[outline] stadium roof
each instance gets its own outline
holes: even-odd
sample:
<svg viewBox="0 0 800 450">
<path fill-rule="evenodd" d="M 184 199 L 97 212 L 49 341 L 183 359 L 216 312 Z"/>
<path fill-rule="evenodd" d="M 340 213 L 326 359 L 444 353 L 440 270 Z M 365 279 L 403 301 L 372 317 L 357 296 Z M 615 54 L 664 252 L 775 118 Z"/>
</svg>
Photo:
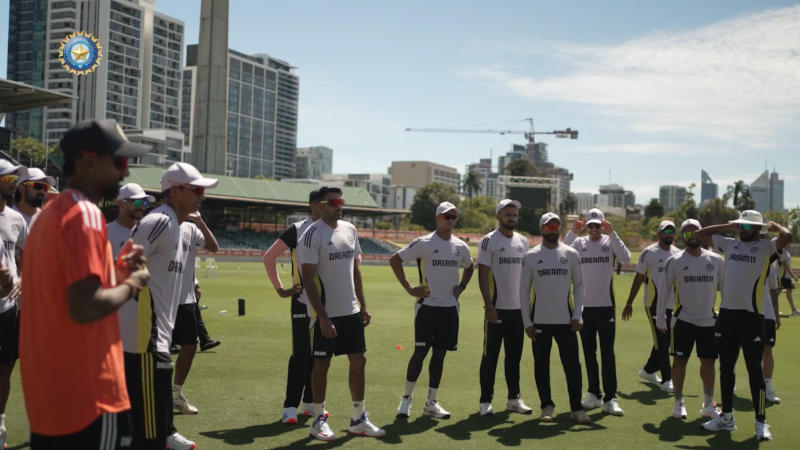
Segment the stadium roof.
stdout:
<svg viewBox="0 0 800 450">
<path fill-rule="evenodd" d="M 0 113 L 4 113 L 20 111 L 57 104 L 68 103 L 74 100 L 72 96 L 56 91 L 42 88 L 19 82 L 0 78 Z"/>
<path fill-rule="evenodd" d="M 308 194 L 311 190 L 321 187 L 324 183 L 319 184 L 233 177 L 229 176 L 205 175 L 220 180 L 218 187 L 205 192 L 206 199 L 215 200 L 222 200 L 231 202 L 231 206 L 267 206 L 277 210 L 294 210 L 300 208 L 306 208 L 308 204 Z M 403 214 L 410 213 L 406 210 L 388 209 L 381 209 L 365 189 L 356 187 L 342 187 L 346 213 L 352 215 L 380 215 Z M 125 181 L 138 183 L 148 192 L 157 194 L 161 192 L 160 181 L 165 169 L 150 167 L 131 167 L 129 176 Z"/>
</svg>

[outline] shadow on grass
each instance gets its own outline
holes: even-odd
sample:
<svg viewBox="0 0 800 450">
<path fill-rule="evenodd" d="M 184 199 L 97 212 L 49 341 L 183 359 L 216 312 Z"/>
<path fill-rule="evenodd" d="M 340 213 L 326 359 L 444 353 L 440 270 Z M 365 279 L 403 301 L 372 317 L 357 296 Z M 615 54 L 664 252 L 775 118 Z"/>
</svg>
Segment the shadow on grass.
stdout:
<svg viewBox="0 0 800 450">
<path fill-rule="evenodd" d="M 298 416 L 298 424 L 292 425 L 284 424 L 279 420 L 269 424 L 261 425 L 252 425 L 236 429 L 218 430 L 201 432 L 200 434 L 210 438 L 223 441 L 227 445 L 237 446 L 246 445 L 250 445 L 254 443 L 256 439 L 272 437 L 277 436 L 284 433 L 297 431 L 298 427 L 306 427 L 310 417 L 306 416 Z"/>
<path fill-rule="evenodd" d="M 25 443 L 14 446 L 8 447 L 5 448 L 8 450 L 17 450 L 21 449 L 30 448 L 30 444 L 29 442 L 25 442 Z"/>
<path fill-rule="evenodd" d="M 394 422 L 382 427 L 386 432 L 386 437 L 380 439 L 381 443 L 398 444 L 402 443 L 402 437 L 404 436 L 423 433 L 437 426 L 440 422 L 429 417 L 425 416 L 421 416 L 412 421 L 404 418 L 396 417 Z"/>
<path fill-rule="evenodd" d="M 535 440 L 544 439 L 567 433 L 572 433 L 607 429 L 602 425 L 594 422 L 600 415 L 595 415 L 591 424 L 583 425 L 575 423 L 570 417 L 570 413 L 566 412 L 557 415 L 554 422 L 546 423 L 542 423 L 536 418 L 504 428 L 494 428 L 487 433 L 491 436 L 496 437 L 499 443 L 506 446 L 519 446 L 523 444 L 523 440 Z M 531 445 L 535 443 L 532 442 L 525 442 L 526 445 Z"/>
<path fill-rule="evenodd" d="M 759 449 L 760 442 L 754 436 L 745 441 L 740 442 L 732 441 L 730 432 L 719 432 L 711 436 L 707 441 L 709 446 L 700 446 L 678 445 L 674 446 L 677 448 L 686 449 L 724 448 L 725 449 Z"/>
<path fill-rule="evenodd" d="M 658 435 L 661 442 L 669 443 L 678 448 L 688 449 L 713 448 L 742 448 L 740 449 L 758 448 L 759 442 L 754 437 L 742 442 L 736 442 L 731 439 L 731 433 L 726 431 L 712 432 L 705 430 L 700 425 L 709 419 L 700 417 L 691 421 L 677 419 L 670 417 L 666 418 L 657 426 L 655 424 L 647 423 L 642 426 L 643 430 L 649 433 Z M 688 436 L 693 436 L 708 437 L 708 445 L 699 446 L 685 445 L 679 445 L 678 442 Z"/>
<path fill-rule="evenodd" d="M 638 391 L 628 394 L 621 392 L 616 393 L 618 397 L 625 400 L 633 400 L 645 405 L 655 405 L 657 401 L 671 396 L 672 395 L 662 390 L 661 387 L 642 382 L 640 384 L 644 386 L 645 390 Z"/>
<path fill-rule="evenodd" d="M 477 413 L 472 414 L 466 418 L 458 422 L 436 429 L 436 431 L 444 434 L 454 440 L 467 440 L 471 438 L 472 432 L 482 431 L 493 428 L 504 423 L 508 422 L 509 411 L 496 412 L 493 416 L 481 416 Z"/>
</svg>

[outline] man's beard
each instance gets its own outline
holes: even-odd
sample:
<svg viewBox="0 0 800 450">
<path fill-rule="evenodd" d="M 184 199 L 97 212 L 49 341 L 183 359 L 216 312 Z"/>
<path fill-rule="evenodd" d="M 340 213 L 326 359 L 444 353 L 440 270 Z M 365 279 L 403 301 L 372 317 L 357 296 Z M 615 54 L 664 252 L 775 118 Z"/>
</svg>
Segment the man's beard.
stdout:
<svg viewBox="0 0 800 450">
<path fill-rule="evenodd" d="M 32 198 L 26 199 L 29 204 L 37 208 L 42 206 L 44 199 L 43 195 L 42 197 L 41 197 L 37 195 Z"/>
<path fill-rule="evenodd" d="M 748 232 L 746 233 L 740 233 L 740 240 L 746 242 L 757 240 L 758 232 Z"/>
<path fill-rule="evenodd" d="M 516 227 L 516 222 L 509 222 L 511 223 L 506 222 L 508 223 L 503 223 L 503 227 L 509 230 L 514 230 Z"/>
<path fill-rule="evenodd" d="M 686 244 L 689 248 L 696 249 L 696 248 L 700 247 L 701 244 L 699 240 L 690 240 L 692 241 L 688 241 Z"/>
<path fill-rule="evenodd" d="M 542 236 L 544 240 L 550 243 L 557 243 L 558 241 L 559 235 L 557 234 L 546 234 Z"/>
<path fill-rule="evenodd" d="M 661 243 L 668 246 L 672 244 L 674 242 L 674 238 L 670 236 L 668 237 L 662 237 L 660 241 L 661 241 Z"/>
</svg>

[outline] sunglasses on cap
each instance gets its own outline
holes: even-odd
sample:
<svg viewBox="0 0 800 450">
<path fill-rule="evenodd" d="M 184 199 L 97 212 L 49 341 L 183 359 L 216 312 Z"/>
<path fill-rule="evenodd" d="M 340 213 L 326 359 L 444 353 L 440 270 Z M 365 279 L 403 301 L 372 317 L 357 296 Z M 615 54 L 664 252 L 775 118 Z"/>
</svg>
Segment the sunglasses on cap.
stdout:
<svg viewBox="0 0 800 450">
<path fill-rule="evenodd" d="M 675 233 L 675 229 L 670 227 L 668 227 L 660 231 L 666 235 L 674 235 Z"/>
<path fill-rule="evenodd" d="M 691 239 L 696 236 L 697 231 L 695 230 L 692 230 L 688 231 L 683 231 L 682 234 L 684 239 Z"/>
<path fill-rule="evenodd" d="M 592 223 L 587 225 L 587 228 L 600 228 L 600 224 L 594 223 Z"/>
<path fill-rule="evenodd" d="M 19 178 L 19 176 L 15 174 L 8 174 L 6 175 L 0 176 L 0 181 L 6 182 L 9 183 L 16 183 Z"/>
<path fill-rule="evenodd" d="M 317 202 L 320 204 L 327 204 L 335 208 L 339 207 L 343 207 L 346 201 L 342 198 L 334 198 L 327 200 Z"/>
<path fill-rule="evenodd" d="M 759 225 L 747 224 L 746 224 L 741 223 L 737 224 L 739 230 L 744 231 L 749 231 L 755 229 L 755 227 L 759 227 Z"/>
<path fill-rule="evenodd" d="M 457 220 L 458 216 L 457 214 L 443 214 L 442 216 L 447 220 Z"/>
<path fill-rule="evenodd" d="M 556 223 L 545 224 L 541 229 L 542 231 L 548 233 L 553 233 L 558 232 L 560 228 L 560 224 Z"/>
<path fill-rule="evenodd" d="M 149 203 L 147 199 L 128 199 L 127 201 L 135 208 L 145 208 L 147 207 Z"/>
<path fill-rule="evenodd" d="M 120 171 L 126 171 L 128 168 L 128 158 L 119 156 L 107 155 L 99 155 L 98 153 L 87 151 L 83 151 L 78 152 L 83 156 L 87 156 L 96 157 L 102 159 L 110 159 L 115 167 Z"/>
<path fill-rule="evenodd" d="M 50 187 L 47 183 L 30 181 L 31 182 L 27 182 L 23 183 L 23 185 L 32 187 L 33 189 L 38 190 L 42 190 L 47 191 L 51 188 Z"/>
</svg>

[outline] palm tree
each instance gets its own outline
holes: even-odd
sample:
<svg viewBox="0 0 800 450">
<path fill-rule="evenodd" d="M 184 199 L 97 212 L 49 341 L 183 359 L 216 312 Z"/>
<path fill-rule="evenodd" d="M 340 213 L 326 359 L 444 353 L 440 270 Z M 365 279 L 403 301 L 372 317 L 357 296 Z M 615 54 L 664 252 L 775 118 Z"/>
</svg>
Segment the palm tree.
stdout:
<svg viewBox="0 0 800 450">
<path fill-rule="evenodd" d="M 465 176 L 463 182 L 463 188 L 466 192 L 469 199 L 470 206 L 471 208 L 471 200 L 474 194 L 479 194 L 482 189 L 481 175 L 477 170 L 471 169 Z"/>
</svg>

